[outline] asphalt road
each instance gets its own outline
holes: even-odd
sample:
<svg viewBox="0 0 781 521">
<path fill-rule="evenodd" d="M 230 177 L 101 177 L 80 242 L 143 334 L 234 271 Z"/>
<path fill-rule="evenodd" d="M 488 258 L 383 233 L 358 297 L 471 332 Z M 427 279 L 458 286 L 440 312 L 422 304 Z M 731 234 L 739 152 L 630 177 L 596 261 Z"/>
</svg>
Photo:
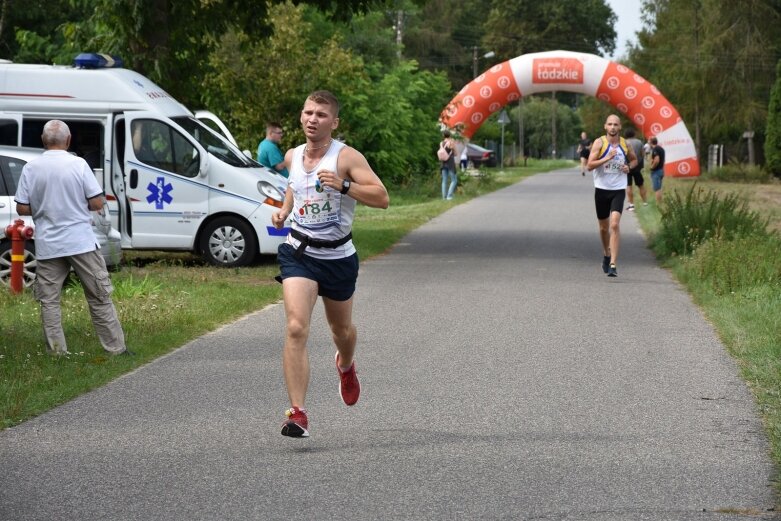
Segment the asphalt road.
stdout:
<svg viewBox="0 0 781 521">
<path fill-rule="evenodd" d="M 274 305 L 213 332 L 116 381 L 37 418 L 0 433 L 0 520 L 24 520 L 483 519 L 617 521 L 778 519 L 769 448 L 750 393 L 711 326 L 670 274 L 657 266 L 631 214 L 624 214 L 618 279 L 603 275 L 590 178 L 568 170 L 535 176 L 516 185 L 456 207 L 407 236 L 390 254 L 362 263 L 355 313 L 360 342 L 357 365 L 364 393 L 356 407 L 346 408 L 338 398 L 332 346 L 319 304 L 310 343 L 312 374 L 308 403 L 311 439 L 289 439 L 278 434 L 287 402 L 279 361 L 285 321 L 281 305 Z"/>
</svg>

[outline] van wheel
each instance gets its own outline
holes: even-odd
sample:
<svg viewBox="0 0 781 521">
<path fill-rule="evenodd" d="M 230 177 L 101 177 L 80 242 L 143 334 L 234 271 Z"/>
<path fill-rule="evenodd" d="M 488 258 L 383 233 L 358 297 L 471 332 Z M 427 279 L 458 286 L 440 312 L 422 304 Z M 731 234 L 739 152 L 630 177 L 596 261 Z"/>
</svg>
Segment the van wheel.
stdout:
<svg viewBox="0 0 781 521">
<path fill-rule="evenodd" d="M 208 223 L 204 229 L 200 239 L 200 249 L 203 257 L 209 264 L 225 267 L 235 267 L 246 266 L 254 260 L 257 252 L 257 242 L 254 232 L 249 225 L 238 219 L 230 217 L 220 217 Z"/>
<path fill-rule="evenodd" d="M 24 260 L 23 283 L 26 288 L 31 286 L 35 278 L 35 272 L 37 265 L 37 261 L 35 257 L 35 247 L 33 241 L 25 241 Z M 0 244 L 0 284 L 6 287 L 10 285 L 11 269 L 11 245 L 10 241 L 2 241 Z"/>
</svg>

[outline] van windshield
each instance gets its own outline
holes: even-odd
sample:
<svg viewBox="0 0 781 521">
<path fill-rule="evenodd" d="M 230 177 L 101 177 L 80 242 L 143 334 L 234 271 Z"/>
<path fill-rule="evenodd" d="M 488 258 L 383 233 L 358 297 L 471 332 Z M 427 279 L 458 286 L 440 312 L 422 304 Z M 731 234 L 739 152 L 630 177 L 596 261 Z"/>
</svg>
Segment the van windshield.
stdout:
<svg viewBox="0 0 781 521">
<path fill-rule="evenodd" d="M 216 133 L 194 118 L 185 116 L 172 118 L 172 120 L 178 124 L 194 138 L 210 153 L 222 161 L 232 166 L 241 167 L 260 167 L 261 165 L 248 157 L 222 136 Z"/>
</svg>

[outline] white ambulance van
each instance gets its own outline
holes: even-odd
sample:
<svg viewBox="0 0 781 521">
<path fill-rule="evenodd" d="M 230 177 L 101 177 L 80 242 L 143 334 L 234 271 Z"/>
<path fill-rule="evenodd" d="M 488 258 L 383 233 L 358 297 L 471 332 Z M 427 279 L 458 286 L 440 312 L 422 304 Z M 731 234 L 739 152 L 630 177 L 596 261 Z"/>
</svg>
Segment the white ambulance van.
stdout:
<svg viewBox="0 0 781 521">
<path fill-rule="evenodd" d="M 0 63 L 0 145 L 41 148 L 42 125 L 53 118 L 67 122 L 73 136 L 70 150 L 85 159 L 93 169 L 106 194 L 113 226 L 120 232 L 122 249 L 177 251 L 195 251 L 212 264 L 229 267 L 247 266 L 258 254 L 274 254 L 290 229 L 276 230 L 271 223 L 271 213 L 282 205 L 287 180 L 249 158 L 224 136 L 200 122 L 189 110 L 144 76 L 114 65 L 110 56 L 83 53 L 76 58 L 74 67 Z"/>
</svg>

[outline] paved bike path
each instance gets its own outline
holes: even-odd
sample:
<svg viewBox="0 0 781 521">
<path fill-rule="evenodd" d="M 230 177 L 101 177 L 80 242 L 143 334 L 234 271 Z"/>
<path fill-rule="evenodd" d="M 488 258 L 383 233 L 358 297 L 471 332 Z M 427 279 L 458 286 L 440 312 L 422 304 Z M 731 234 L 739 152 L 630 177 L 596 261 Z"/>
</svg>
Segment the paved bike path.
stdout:
<svg viewBox="0 0 781 521">
<path fill-rule="evenodd" d="M 0 433 L 0 520 L 62 519 L 404 519 L 695 520 L 775 519 L 774 473 L 767 442 L 750 393 L 709 323 L 667 271 L 658 268 L 631 214 L 623 217 L 618 279 L 603 275 L 590 178 L 569 169 L 537 176 L 456 207 L 405 237 L 390 253 L 362 264 L 354 312 L 359 331 L 358 369 L 364 392 L 356 407 L 346 408 L 338 398 L 332 346 L 319 303 L 310 340 L 312 375 L 307 406 L 311 414 L 311 439 L 292 440 L 278 434 L 286 399 L 279 357 L 285 328 L 282 305 L 273 305 L 198 339 L 171 354 L 48 413 Z"/>
</svg>

